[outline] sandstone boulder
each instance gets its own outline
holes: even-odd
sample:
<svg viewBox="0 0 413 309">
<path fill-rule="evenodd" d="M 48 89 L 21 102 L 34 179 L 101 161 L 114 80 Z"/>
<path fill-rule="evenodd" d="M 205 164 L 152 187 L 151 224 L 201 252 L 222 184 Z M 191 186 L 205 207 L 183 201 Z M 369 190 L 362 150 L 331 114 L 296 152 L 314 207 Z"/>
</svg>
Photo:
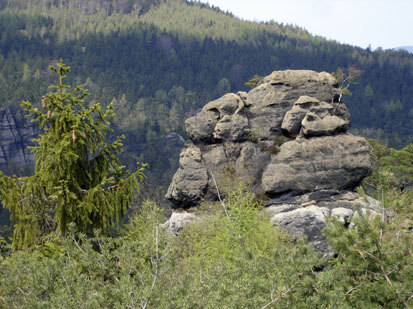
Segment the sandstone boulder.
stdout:
<svg viewBox="0 0 413 309">
<path fill-rule="evenodd" d="M 215 109 L 210 111 L 202 111 L 195 116 L 190 118 L 185 121 L 186 131 L 191 139 L 196 143 L 213 143 L 214 139 L 213 134 L 215 127 L 219 120 L 219 113 Z"/>
<path fill-rule="evenodd" d="M 173 212 L 171 216 L 168 221 L 164 224 L 165 226 L 172 234 L 177 235 L 183 228 L 189 224 L 190 224 L 199 219 L 195 214 L 189 212 L 183 211 L 179 212 Z"/>
<path fill-rule="evenodd" d="M 337 96 L 338 91 L 334 86 L 336 83 L 335 79 L 328 73 L 319 73 L 307 70 L 289 70 L 287 71 L 277 71 L 264 78 L 264 83 L 250 91 L 247 96 L 247 100 L 249 108 L 249 116 L 250 128 L 261 133 L 261 138 L 266 139 L 271 139 L 271 137 L 280 132 L 282 122 L 287 111 L 291 109 L 296 101 L 303 95 L 310 96 L 312 100 L 323 101 L 333 101 Z"/>
<path fill-rule="evenodd" d="M 303 193 L 323 189 L 332 189 L 340 190 L 349 188 L 353 188 L 359 185 L 363 178 L 369 175 L 371 168 L 369 156 L 369 146 L 365 139 L 347 134 L 340 134 L 342 135 L 317 137 L 309 139 L 303 138 L 285 143 L 280 147 L 280 151 L 277 155 L 272 157 L 270 162 L 264 171 L 262 178 L 262 186 L 265 192 L 269 194 L 275 194 L 292 191 L 299 193 Z"/>
<path fill-rule="evenodd" d="M 203 161 L 199 148 L 189 145 L 187 145 L 181 152 L 179 163 L 179 169 L 175 174 L 169 187 L 166 197 L 173 202 L 179 202 L 179 207 L 184 207 L 195 206 L 206 191 L 208 182 L 207 170 Z"/>
<path fill-rule="evenodd" d="M 303 134 L 307 137 L 314 136 L 333 135 L 339 133 L 344 132 L 348 129 L 349 125 L 345 120 L 336 116 L 328 116 L 324 118 L 320 118 L 318 115 L 311 113 L 307 113 L 303 120 L 301 124 L 302 126 Z"/>
<path fill-rule="evenodd" d="M 321 232 L 325 227 L 325 220 L 328 216 L 328 209 L 312 205 L 305 208 L 299 208 L 286 212 L 282 212 L 275 215 L 270 219 L 272 223 L 282 226 L 283 230 L 291 234 L 295 238 L 306 236 L 309 243 L 319 250 L 328 253 L 332 253 L 332 251 L 329 247 L 325 235 Z"/>
<path fill-rule="evenodd" d="M 329 246 L 323 230 L 326 226 L 325 221 L 329 218 L 334 217 L 347 226 L 351 226 L 353 216 L 359 216 L 355 206 L 360 207 L 360 211 L 364 214 L 368 214 L 374 216 L 379 214 L 383 215 L 382 210 L 378 202 L 370 198 L 366 199 L 351 191 L 322 190 L 300 195 L 285 194 L 269 200 L 264 211 L 274 225 L 278 225 L 295 239 L 306 236 L 310 244 L 317 249 L 327 254 L 333 254 L 332 250 Z M 383 214 L 388 217 L 388 213 Z"/>
<path fill-rule="evenodd" d="M 307 96 L 301 96 L 294 104 L 292 108 L 285 114 L 281 127 L 286 132 L 291 135 L 298 135 L 300 131 L 302 122 L 305 117 L 308 113 L 312 113 L 322 118 L 330 115 L 334 109 L 333 105 L 323 102 L 321 102 L 317 99 Z"/>
<path fill-rule="evenodd" d="M 303 133 L 307 136 L 311 136 L 332 135 L 337 133 L 346 131 L 350 126 L 350 116 L 346 106 L 337 102 L 334 107 L 331 103 L 321 102 L 317 99 L 307 96 L 301 96 L 294 104 L 292 108 L 285 114 L 283 121 L 281 125 L 282 130 L 291 136 L 297 136 L 300 132 L 301 128 L 303 128 Z"/>
</svg>

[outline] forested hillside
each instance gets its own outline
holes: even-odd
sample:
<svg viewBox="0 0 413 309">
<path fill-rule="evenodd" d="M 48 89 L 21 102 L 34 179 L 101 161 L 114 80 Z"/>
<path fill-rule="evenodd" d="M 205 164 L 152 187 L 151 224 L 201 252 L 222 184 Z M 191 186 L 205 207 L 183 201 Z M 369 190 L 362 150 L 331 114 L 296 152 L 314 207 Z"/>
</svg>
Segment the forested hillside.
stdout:
<svg viewBox="0 0 413 309">
<path fill-rule="evenodd" d="M 288 69 L 309 69 L 332 72 L 339 68 L 357 67 L 364 72 L 350 90 L 354 94 L 343 99 L 352 113 L 352 127 L 358 134 L 381 139 L 390 146 L 401 147 L 413 141 L 413 108 L 411 102 L 413 95 L 413 56 L 403 51 L 364 50 L 311 35 L 303 29 L 274 23 L 260 23 L 243 21 L 233 17 L 230 13 L 199 3 L 180 0 L 15 0 L 0 2 L 0 106 L 10 106 L 13 111 L 18 111 L 21 100 L 26 99 L 38 105 L 52 79 L 46 67 L 62 58 L 72 69 L 72 82 L 83 85 L 91 91 L 90 105 L 98 101 L 105 105 L 112 102 L 117 113 L 115 130 L 126 134 L 125 151 L 122 159 L 129 166 L 137 160 L 150 163 L 147 174 L 150 185 L 161 196 L 176 167 L 179 143 L 166 143 L 165 136 L 174 131 L 185 137 L 183 126 L 185 119 L 206 103 L 230 91 L 246 90 L 244 83 L 255 74 L 265 75 L 275 70 Z"/>
</svg>

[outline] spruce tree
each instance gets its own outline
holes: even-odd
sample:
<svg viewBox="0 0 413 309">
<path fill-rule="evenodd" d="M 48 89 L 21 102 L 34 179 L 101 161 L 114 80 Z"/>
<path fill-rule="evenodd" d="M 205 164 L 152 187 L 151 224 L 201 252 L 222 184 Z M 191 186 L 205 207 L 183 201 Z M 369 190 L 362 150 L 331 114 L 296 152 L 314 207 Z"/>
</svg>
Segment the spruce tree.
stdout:
<svg viewBox="0 0 413 309">
<path fill-rule="evenodd" d="M 89 91 L 80 86 L 73 88 L 63 83 L 70 68 L 61 61 L 56 67 L 48 67 L 57 73 L 60 83 L 48 87 L 55 90 L 42 97 L 42 108 L 36 108 L 27 100 L 21 104 L 31 121 L 39 123 L 41 134 L 34 140 L 35 146 L 31 147 L 35 161 L 35 171 L 33 176 L 25 177 L 7 176 L 0 172 L 0 197 L 5 207 L 9 209 L 14 226 L 13 241 L 13 249 L 27 248 L 41 241 L 42 237 L 51 233 L 63 235 L 67 232 L 69 223 L 74 222 L 80 231 L 91 233 L 96 228 L 106 231 L 131 205 L 135 198 L 135 194 L 144 178 L 143 171 L 145 166 L 138 164 L 136 172 L 130 173 L 121 165 L 117 156 L 123 149 L 122 141 L 124 136 L 119 136 L 111 143 L 106 141 L 105 134 L 111 130 L 109 119 L 115 116 L 111 103 L 104 111 L 98 102 L 87 108 L 82 104 Z"/>
</svg>

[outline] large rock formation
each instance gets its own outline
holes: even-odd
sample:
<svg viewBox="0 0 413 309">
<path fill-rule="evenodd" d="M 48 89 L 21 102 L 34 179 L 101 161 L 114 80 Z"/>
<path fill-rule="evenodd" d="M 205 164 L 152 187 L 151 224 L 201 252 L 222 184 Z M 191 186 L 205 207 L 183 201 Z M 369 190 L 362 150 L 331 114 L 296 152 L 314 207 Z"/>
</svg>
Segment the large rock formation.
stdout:
<svg viewBox="0 0 413 309">
<path fill-rule="evenodd" d="M 307 235 L 310 243 L 322 251 L 329 251 L 323 232 L 325 219 L 333 215 L 345 221 L 352 217 L 355 202 L 370 208 L 357 194 L 352 191 L 370 172 L 369 146 L 365 139 L 347 133 L 350 123 L 350 116 L 346 106 L 338 101 L 338 90 L 336 81 L 331 74 L 305 70 L 289 71 L 277 71 L 266 77 L 260 85 L 248 92 L 231 93 L 205 105 L 201 112 L 186 120 L 186 130 L 193 143 L 185 147 L 181 153 L 179 168 L 174 177 L 166 196 L 178 212 L 195 206 L 203 199 L 216 199 L 215 178 L 219 184 L 220 176 L 226 171 L 231 171 L 232 176 L 250 185 L 256 194 L 265 194 L 268 198 L 266 212 L 274 223 L 280 225 L 295 237 Z"/>
</svg>

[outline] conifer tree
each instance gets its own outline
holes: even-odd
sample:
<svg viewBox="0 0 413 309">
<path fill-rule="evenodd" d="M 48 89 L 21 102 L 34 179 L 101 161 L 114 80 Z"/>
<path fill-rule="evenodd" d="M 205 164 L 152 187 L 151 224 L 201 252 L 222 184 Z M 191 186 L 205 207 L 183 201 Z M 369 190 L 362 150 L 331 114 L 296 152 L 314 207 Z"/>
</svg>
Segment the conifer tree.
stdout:
<svg viewBox="0 0 413 309">
<path fill-rule="evenodd" d="M 245 83 L 245 86 L 248 87 L 252 89 L 256 87 L 261 83 L 263 82 L 264 78 L 263 76 L 258 76 L 256 73 L 252 78 Z"/>
<path fill-rule="evenodd" d="M 89 91 L 79 86 L 73 88 L 63 83 L 70 68 L 61 61 L 56 67 L 48 67 L 59 75 L 59 84 L 48 87 L 55 90 L 42 97 L 42 108 L 37 108 L 27 101 L 22 102 L 27 117 L 38 123 L 42 133 L 34 141 L 36 145 L 31 148 L 35 161 L 35 172 L 33 176 L 25 177 L 7 176 L 0 172 L 0 197 L 4 206 L 10 210 L 11 218 L 14 223 L 13 249 L 27 248 L 39 242 L 44 236 L 54 232 L 64 236 L 68 228 L 68 223 L 74 222 L 79 230 L 89 233 L 96 228 L 106 231 L 130 207 L 135 198 L 135 194 L 144 178 L 143 171 L 145 166 L 138 164 L 136 172 L 132 173 L 125 170 L 116 155 L 123 150 L 123 135 L 118 137 L 111 144 L 105 140 L 105 133 L 111 131 L 108 119 L 115 116 L 111 103 L 104 112 L 99 102 L 87 108 L 82 104 Z"/>
</svg>

